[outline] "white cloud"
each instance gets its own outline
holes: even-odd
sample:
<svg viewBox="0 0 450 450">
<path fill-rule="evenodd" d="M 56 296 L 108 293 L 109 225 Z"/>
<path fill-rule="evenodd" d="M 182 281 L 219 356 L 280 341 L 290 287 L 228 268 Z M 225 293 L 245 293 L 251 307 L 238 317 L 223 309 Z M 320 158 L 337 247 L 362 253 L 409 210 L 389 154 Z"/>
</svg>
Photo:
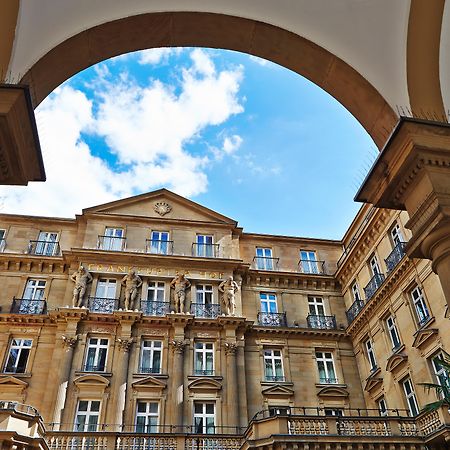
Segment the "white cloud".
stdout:
<svg viewBox="0 0 450 450">
<path fill-rule="evenodd" d="M 192 196 L 206 191 L 208 182 L 205 171 L 212 162 L 206 155 L 190 153 L 185 145 L 192 142 L 209 126 L 223 124 L 232 115 L 243 111 L 238 96 L 243 68 L 218 72 L 205 52 L 196 49 L 192 55 L 193 66 L 184 68 L 178 89 L 156 80 L 143 87 L 123 75 L 112 81 L 109 71 L 100 68 L 94 81 L 97 97 L 89 100 L 86 94 L 67 84 L 59 88 L 41 104 L 37 111 L 37 121 L 47 176 L 46 183 L 32 183 L 27 187 L 0 187 L 0 203 L 3 212 L 63 216 L 72 216 L 83 208 L 164 186 L 186 196 Z M 86 135 L 104 140 L 119 162 L 118 167 L 113 167 L 95 154 L 86 141 Z M 242 141 L 238 135 L 224 138 L 223 152 L 229 154 L 237 150 Z"/>
<path fill-rule="evenodd" d="M 253 55 L 249 55 L 249 59 L 257 64 L 261 66 L 265 66 L 269 65 L 270 61 L 267 60 Z"/>
<path fill-rule="evenodd" d="M 161 48 L 154 48 L 143 50 L 138 53 L 138 62 L 143 65 L 149 64 L 154 65 L 167 62 L 170 56 L 174 54 L 179 54 L 182 50 L 182 48 L 173 48 L 163 47 Z"/>
</svg>

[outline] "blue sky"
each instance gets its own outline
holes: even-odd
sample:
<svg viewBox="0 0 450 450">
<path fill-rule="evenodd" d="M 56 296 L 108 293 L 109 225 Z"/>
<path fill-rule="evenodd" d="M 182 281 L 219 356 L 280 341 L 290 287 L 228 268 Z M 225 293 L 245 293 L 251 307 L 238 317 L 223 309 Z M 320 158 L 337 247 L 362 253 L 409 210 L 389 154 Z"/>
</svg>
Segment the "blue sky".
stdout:
<svg viewBox="0 0 450 450">
<path fill-rule="evenodd" d="M 76 75 L 57 89 L 37 109 L 36 116 L 48 181 L 44 184 L 34 183 L 27 187 L 1 187 L 2 212 L 72 217 L 83 208 L 115 199 L 165 187 L 237 220 L 244 231 L 337 239 L 341 238 L 360 206 L 353 202 L 353 197 L 377 151 L 371 139 L 354 118 L 333 98 L 299 75 L 272 63 L 237 52 L 206 49 L 154 49 L 121 56 L 94 66 Z"/>
</svg>

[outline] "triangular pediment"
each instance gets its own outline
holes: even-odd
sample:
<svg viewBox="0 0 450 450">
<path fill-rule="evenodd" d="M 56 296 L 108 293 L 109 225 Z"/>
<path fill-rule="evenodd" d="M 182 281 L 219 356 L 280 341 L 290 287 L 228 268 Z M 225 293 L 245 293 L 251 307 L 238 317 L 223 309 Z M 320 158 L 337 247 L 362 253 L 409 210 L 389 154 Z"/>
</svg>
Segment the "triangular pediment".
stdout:
<svg viewBox="0 0 450 450">
<path fill-rule="evenodd" d="M 431 339 L 432 340 L 438 336 L 438 329 L 432 328 L 429 329 L 425 328 L 426 329 L 421 329 L 417 331 L 414 335 L 414 340 L 412 346 L 416 348 L 420 348 L 422 346 Z"/>
<path fill-rule="evenodd" d="M 151 376 L 147 377 L 139 380 L 132 383 L 132 387 L 136 390 L 156 390 L 161 391 L 166 388 L 167 384 L 163 381 Z"/>
<path fill-rule="evenodd" d="M 332 397 L 337 398 L 335 397 L 342 398 L 347 397 L 349 396 L 349 392 L 344 388 L 339 387 L 335 387 L 329 386 L 331 387 L 325 387 L 319 390 L 320 391 L 316 394 L 320 397 L 328 397 L 326 398 Z"/>
<path fill-rule="evenodd" d="M 366 381 L 366 383 L 364 387 L 364 390 L 368 392 L 372 391 L 383 384 L 383 379 L 379 377 L 373 376 L 374 377 L 369 377 Z"/>
<path fill-rule="evenodd" d="M 120 215 L 136 217 L 142 217 L 158 219 L 168 219 L 215 223 L 237 225 L 236 221 L 179 195 L 165 189 L 162 189 L 154 191 L 88 208 L 83 210 L 83 214 L 90 213 L 112 215 Z"/>
<path fill-rule="evenodd" d="M 5 376 L 1 376 L 0 379 L 0 386 L 1 386 L 0 390 L 7 388 L 13 388 L 24 389 L 28 387 L 28 383 L 20 379 L 13 376 L 7 375 Z"/>
<path fill-rule="evenodd" d="M 194 391 L 217 391 L 222 389 L 222 385 L 219 381 L 212 379 L 197 378 L 197 379 L 192 380 L 188 385 L 189 390 Z"/>
<path fill-rule="evenodd" d="M 266 397 L 290 397 L 294 395 L 294 391 L 290 388 L 286 386 L 278 385 L 274 385 L 276 386 L 271 386 L 263 390 L 262 389 L 262 394 Z"/>
<path fill-rule="evenodd" d="M 386 365 L 386 371 L 393 372 L 398 369 L 406 362 L 408 358 L 406 354 L 402 353 L 393 353 L 389 358 Z"/>
</svg>

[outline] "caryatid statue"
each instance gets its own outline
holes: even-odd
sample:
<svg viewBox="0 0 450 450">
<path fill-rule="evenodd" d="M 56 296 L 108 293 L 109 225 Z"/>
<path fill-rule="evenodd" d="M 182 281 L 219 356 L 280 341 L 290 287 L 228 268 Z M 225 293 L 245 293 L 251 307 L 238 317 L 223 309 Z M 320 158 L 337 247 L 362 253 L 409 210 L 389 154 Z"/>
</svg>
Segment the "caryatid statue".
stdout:
<svg viewBox="0 0 450 450">
<path fill-rule="evenodd" d="M 75 307 L 80 307 L 84 306 L 83 303 L 84 297 L 88 284 L 92 282 L 92 276 L 82 264 L 77 271 L 72 274 L 70 278 L 75 284 L 73 291 L 72 306 Z"/>
<path fill-rule="evenodd" d="M 179 274 L 171 281 L 170 286 L 174 289 L 174 293 L 175 309 L 177 313 L 184 313 L 185 306 L 186 290 L 190 288 L 191 284 L 189 280 L 185 278 L 184 274 Z"/>
<path fill-rule="evenodd" d="M 222 300 L 225 307 L 225 311 L 226 315 L 230 316 L 234 316 L 236 307 L 235 296 L 236 293 L 239 289 L 239 285 L 233 280 L 233 276 L 230 275 L 227 279 L 222 282 L 218 287 L 219 292 L 222 292 Z"/>
<path fill-rule="evenodd" d="M 127 275 L 125 275 L 121 281 L 121 285 L 125 286 L 124 307 L 125 311 L 130 309 L 130 306 L 133 311 L 136 307 L 135 302 L 138 294 L 138 290 L 141 286 L 143 282 L 141 278 L 136 274 L 135 270 L 130 269 Z"/>
</svg>

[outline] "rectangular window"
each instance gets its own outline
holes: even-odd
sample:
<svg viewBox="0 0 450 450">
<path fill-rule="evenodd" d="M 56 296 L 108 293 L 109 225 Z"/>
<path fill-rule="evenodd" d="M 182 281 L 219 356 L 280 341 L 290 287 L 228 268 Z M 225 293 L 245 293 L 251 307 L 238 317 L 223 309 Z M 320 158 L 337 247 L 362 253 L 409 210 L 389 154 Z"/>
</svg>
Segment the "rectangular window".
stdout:
<svg viewBox="0 0 450 450">
<path fill-rule="evenodd" d="M 116 298 L 116 280 L 114 279 L 101 279 L 103 278 L 99 279 L 97 284 L 95 297 L 99 298 L 114 299 Z"/>
<path fill-rule="evenodd" d="M 289 406 L 268 406 L 269 416 L 274 417 L 272 416 L 282 415 L 284 416 L 289 415 L 291 414 L 291 410 Z"/>
<path fill-rule="evenodd" d="M 201 375 L 210 376 L 214 375 L 214 344 L 212 343 L 196 342 L 194 349 L 194 375 Z"/>
<path fill-rule="evenodd" d="M 161 373 L 162 351 L 162 342 L 158 341 L 144 340 L 142 343 L 141 350 L 140 369 L 140 373 L 146 373 L 159 374 Z"/>
<path fill-rule="evenodd" d="M 343 416 L 343 410 L 338 408 L 325 408 L 324 411 L 325 416 Z"/>
<path fill-rule="evenodd" d="M 319 375 L 319 379 L 320 383 L 329 384 L 335 384 L 338 382 L 335 371 L 334 364 L 333 356 L 331 352 L 316 352 L 316 359 L 318 367 Z"/>
<path fill-rule="evenodd" d="M 159 409 L 159 405 L 157 402 L 153 402 L 137 401 L 136 420 L 136 426 L 135 433 L 158 433 Z"/>
<path fill-rule="evenodd" d="M 214 252 L 213 237 L 212 235 L 197 235 L 196 238 L 196 251 L 195 255 L 201 257 L 213 257 L 215 256 Z"/>
<path fill-rule="evenodd" d="M 386 402 L 384 397 L 381 397 L 377 402 L 380 416 L 388 416 L 388 411 Z"/>
<path fill-rule="evenodd" d="M 411 292 L 410 294 L 413 301 L 415 311 L 419 324 L 419 325 L 423 325 L 429 320 L 430 316 L 421 288 L 417 285 Z"/>
<path fill-rule="evenodd" d="M 365 341 L 365 345 L 367 354 L 367 357 L 369 361 L 371 371 L 375 371 L 377 368 L 377 364 L 373 347 L 373 342 L 369 339 Z"/>
<path fill-rule="evenodd" d="M 99 248 L 102 250 L 117 251 L 122 251 L 124 247 L 124 228 L 119 228 L 108 227 L 105 229 L 105 233 L 100 242 Z"/>
<path fill-rule="evenodd" d="M 314 274 L 318 274 L 319 272 L 318 268 L 319 269 L 315 251 L 300 250 L 300 264 L 301 272 L 303 273 Z"/>
<path fill-rule="evenodd" d="M 396 222 L 390 231 L 391 240 L 392 240 L 393 247 L 395 247 L 402 242 L 404 242 L 404 239 L 401 232 L 399 224 Z"/>
<path fill-rule="evenodd" d="M 155 254 L 161 254 L 166 255 L 170 253 L 169 242 L 169 233 L 160 231 L 152 231 L 150 243 L 149 252 Z"/>
<path fill-rule="evenodd" d="M 104 372 L 106 368 L 106 364 L 109 341 L 107 338 L 89 338 L 88 342 L 85 365 L 85 371 L 100 372 Z"/>
<path fill-rule="evenodd" d="M 96 400 L 81 400 L 78 402 L 77 409 L 74 427 L 74 431 L 89 432 L 93 432 L 97 431 L 98 427 L 100 411 L 100 401 Z"/>
<path fill-rule="evenodd" d="M 361 301 L 361 295 L 360 297 L 359 287 L 357 283 L 355 281 L 352 285 L 351 289 L 352 289 L 353 300 L 356 301 Z"/>
<path fill-rule="evenodd" d="M 196 285 L 196 302 L 202 305 L 209 305 L 213 303 L 213 289 L 212 285 Z"/>
<path fill-rule="evenodd" d="M 432 361 L 432 365 L 435 377 L 438 384 L 442 386 L 446 385 L 448 389 L 449 388 L 450 382 L 449 377 L 447 371 L 443 366 L 441 362 L 445 361 L 444 355 L 440 352 L 439 354 L 433 357 L 431 361 Z"/>
<path fill-rule="evenodd" d="M 264 361 L 265 381 L 284 381 L 284 376 L 282 356 L 281 350 L 265 349 L 264 352 Z"/>
<path fill-rule="evenodd" d="M 419 414 L 419 409 L 416 397 L 413 386 L 411 380 L 407 377 L 402 383 L 406 399 L 408 405 L 408 409 L 411 415 L 411 416 L 415 416 Z"/>
<path fill-rule="evenodd" d="M 395 320 L 393 316 L 391 316 L 386 319 L 387 330 L 391 340 L 392 346 L 393 351 L 397 350 L 401 345 L 401 344 L 397 328 L 395 322 Z"/>
<path fill-rule="evenodd" d="M 163 282 L 148 282 L 147 295 L 147 301 L 154 302 L 164 302 L 165 300 L 165 283 Z"/>
<path fill-rule="evenodd" d="M 211 434 L 215 433 L 215 403 L 209 402 L 194 402 L 194 432 L 198 434 Z"/>
<path fill-rule="evenodd" d="M 41 231 L 39 234 L 34 253 L 36 255 L 52 256 L 56 254 L 57 247 L 58 243 L 58 233 L 54 232 L 49 232 Z"/>
<path fill-rule="evenodd" d="M 33 279 L 29 279 L 25 287 L 23 298 L 29 300 L 43 300 L 45 291 L 46 281 L 44 280 Z"/>
<path fill-rule="evenodd" d="M 261 308 L 261 312 L 266 313 L 276 313 L 278 312 L 277 307 L 277 299 L 276 294 L 272 293 L 260 293 Z"/>
<path fill-rule="evenodd" d="M 273 270 L 274 267 L 273 262 L 272 253 L 272 249 L 270 248 L 261 248 L 257 247 L 256 250 L 256 268 L 260 270 Z"/>
<path fill-rule="evenodd" d="M 6 244 L 6 230 L 4 229 L 0 229 L 0 252 L 2 252 L 5 250 Z"/>
<path fill-rule="evenodd" d="M 27 364 L 32 345 L 32 339 L 12 339 L 9 349 L 8 354 L 7 360 L 4 369 L 4 373 L 25 373 L 27 368 Z"/>
<path fill-rule="evenodd" d="M 308 298 L 309 314 L 314 315 L 320 316 L 324 316 L 325 314 L 325 310 L 323 302 L 323 299 L 320 297 L 314 297 L 310 296 Z"/>
<path fill-rule="evenodd" d="M 371 270 L 371 272 L 373 276 L 377 275 L 381 273 L 378 261 L 375 255 L 374 255 L 370 258 L 369 263 Z"/>
</svg>

